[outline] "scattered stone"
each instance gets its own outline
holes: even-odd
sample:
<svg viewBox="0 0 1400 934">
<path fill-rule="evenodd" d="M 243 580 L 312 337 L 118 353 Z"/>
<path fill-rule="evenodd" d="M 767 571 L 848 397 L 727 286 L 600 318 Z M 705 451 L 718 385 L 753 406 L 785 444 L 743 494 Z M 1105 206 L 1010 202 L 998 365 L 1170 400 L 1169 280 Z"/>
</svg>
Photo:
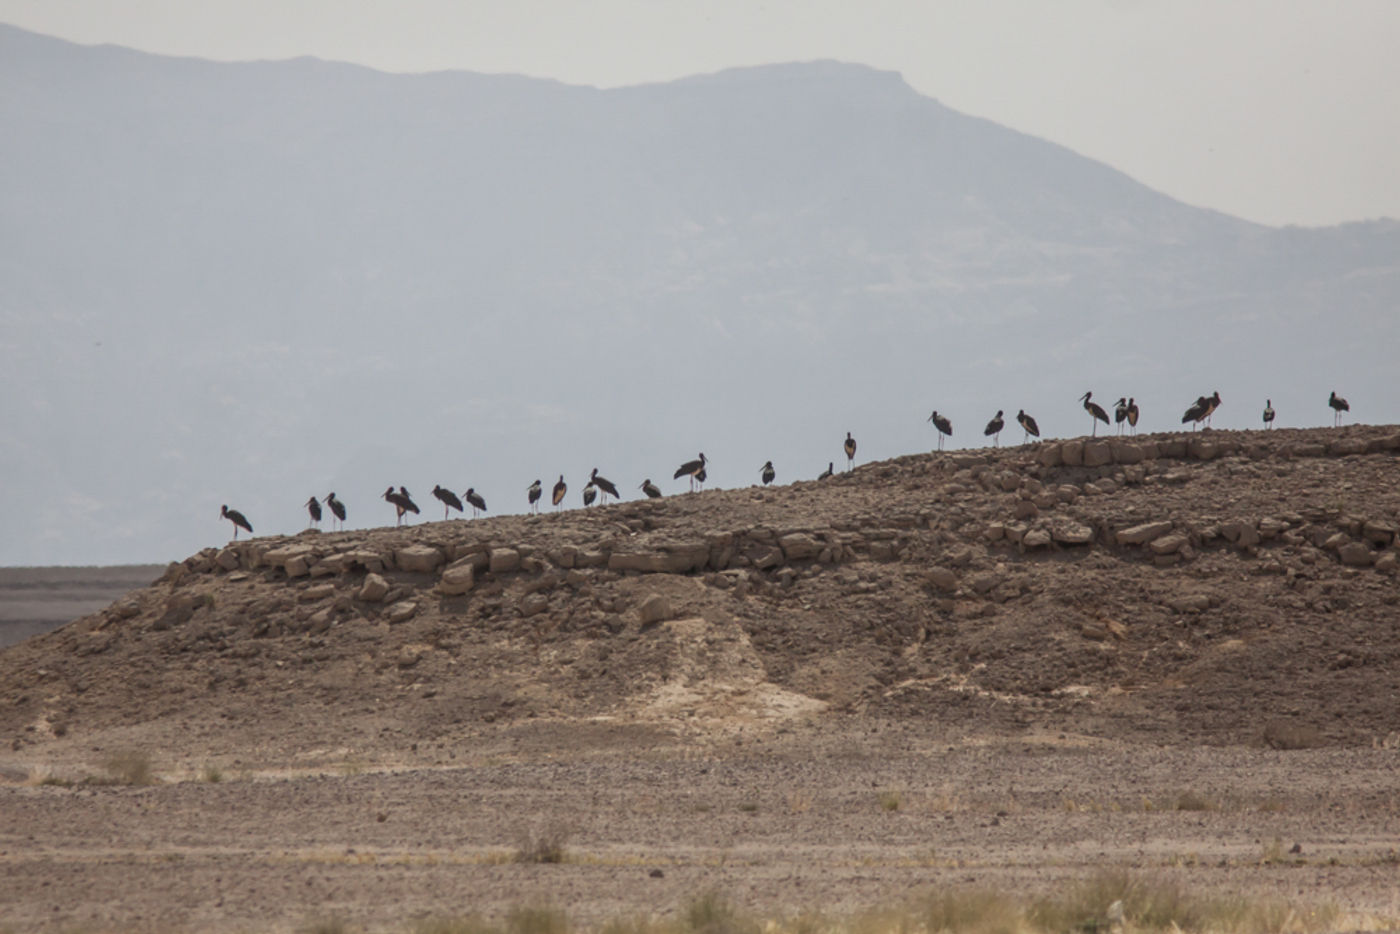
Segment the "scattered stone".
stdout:
<svg viewBox="0 0 1400 934">
<path fill-rule="evenodd" d="M 788 561 L 806 560 L 817 557 L 823 545 L 814 537 L 805 533 L 792 533 L 781 536 L 778 540 L 778 544 L 782 549 Z"/>
<path fill-rule="evenodd" d="M 1154 539 L 1148 544 L 1155 556 L 1173 555 L 1188 543 L 1187 535 L 1177 532 Z"/>
<path fill-rule="evenodd" d="M 942 592 L 949 593 L 956 591 L 958 587 L 958 580 L 956 575 L 952 570 L 941 567 L 934 567 L 929 570 L 926 578 L 933 587 Z"/>
<path fill-rule="evenodd" d="M 1082 453 L 1082 462 L 1084 467 L 1098 467 L 1114 463 L 1114 457 L 1111 441 L 1097 441 L 1083 444 Z"/>
<path fill-rule="evenodd" d="M 1083 464 L 1084 442 L 1077 440 L 1071 440 L 1060 443 L 1060 461 L 1067 466 L 1079 466 Z"/>
<path fill-rule="evenodd" d="M 1051 544 L 1052 538 L 1050 532 L 1043 529 L 1035 529 L 1024 533 L 1020 543 L 1027 548 L 1045 547 Z"/>
<path fill-rule="evenodd" d="M 1092 543 L 1094 539 L 1094 530 L 1089 526 L 1070 521 L 1064 521 L 1052 526 L 1051 535 L 1053 540 L 1062 544 L 1075 545 L 1083 545 Z"/>
<path fill-rule="evenodd" d="M 316 602 L 333 596 L 335 592 L 335 586 L 328 583 L 307 588 L 299 593 L 297 598 L 299 602 L 305 603 Z"/>
<path fill-rule="evenodd" d="M 1115 538 L 1119 545 L 1139 545 L 1146 544 L 1157 538 L 1167 534 L 1173 529 L 1172 521 L 1163 520 L 1143 524 L 1120 530 L 1116 534 Z"/>
<path fill-rule="evenodd" d="M 641 624 L 645 626 L 654 624 L 670 618 L 672 614 L 672 608 L 670 602 L 663 594 L 651 594 L 639 604 L 638 609 Z"/>
<path fill-rule="evenodd" d="M 415 544 L 398 549 L 395 553 L 395 563 L 398 568 L 406 572 L 425 573 L 430 573 L 436 570 L 439 565 L 443 563 L 444 557 L 441 551 L 434 547 L 420 544 Z"/>
<path fill-rule="evenodd" d="M 1030 500 L 1019 500 L 1016 504 L 1013 510 L 1013 516 L 1018 520 L 1029 520 L 1037 518 L 1040 513 L 1040 509 L 1035 503 Z"/>
<path fill-rule="evenodd" d="M 1370 567 L 1374 562 L 1375 556 L 1369 546 L 1361 542 L 1351 541 L 1341 546 L 1338 550 L 1338 555 L 1343 565 L 1359 567 Z"/>
<path fill-rule="evenodd" d="M 411 601 L 401 601 L 390 606 L 386 613 L 386 619 L 391 625 L 405 622 L 416 614 L 418 607 L 416 603 Z"/>
<path fill-rule="evenodd" d="M 522 618 L 529 618 L 545 611 L 548 607 L 548 598 L 543 593 L 531 593 L 524 596 L 520 602 L 518 609 Z"/>
<path fill-rule="evenodd" d="M 1182 614 L 1197 614 L 1210 609 L 1211 601 L 1209 595 L 1196 593 L 1181 595 L 1171 598 L 1167 601 L 1167 605 L 1176 612 Z"/>
<path fill-rule="evenodd" d="M 1233 520 L 1220 524 L 1219 529 L 1220 533 L 1226 540 L 1243 548 L 1259 544 L 1261 536 L 1255 525 L 1251 522 L 1240 520 Z"/>
<path fill-rule="evenodd" d="M 1386 551 L 1376 558 L 1374 565 L 1375 570 L 1379 572 L 1389 574 L 1394 572 L 1397 566 L 1397 562 L 1400 561 L 1394 551 Z"/>
<path fill-rule="evenodd" d="M 239 555 L 238 551 L 231 547 L 227 547 L 219 551 L 215 559 L 215 564 L 226 571 L 233 571 L 239 566 Z"/>
<path fill-rule="evenodd" d="M 389 589 L 387 581 L 377 573 L 368 573 L 357 596 L 360 601 L 375 603 L 382 601 L 387 594 Z"/>
</svg>

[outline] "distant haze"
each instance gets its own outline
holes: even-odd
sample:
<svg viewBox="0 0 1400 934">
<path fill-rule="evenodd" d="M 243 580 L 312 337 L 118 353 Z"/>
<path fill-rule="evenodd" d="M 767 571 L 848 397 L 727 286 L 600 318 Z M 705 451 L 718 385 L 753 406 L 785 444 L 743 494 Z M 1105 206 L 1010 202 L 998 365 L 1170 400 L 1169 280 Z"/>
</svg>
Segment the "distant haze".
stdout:
<svg viewBox="0 0 1400 934">
<path fill-rule="evenodd" d="M 1285 0 L 1058 0 L 1052 4 L 1022 0 L 872 0 L 862 4 L 798 0 L 675 2 L 671 0 L 521 0 L 509 4 L 473 0 L 402 0 L 392 4 L 313 0 L 201 0 L 197 3 L 140 0 L 0 0 L 0 21 L 87 44 L 110 43 L 153 52 L 230 61 L 270 60 L 312 56 L 402 73 L 457 70 L 554 78 L 570 84 L 618 87 L 774 62 L 830 59 L 899 72 L 911 87 L 960 111 L 980 115 L 1101 160 L 1184 202 L 1265 223 L 1316 225 L 1400 215 L 1400 83 L 1396 79 L 1395 50 L 1400 47 L 1400 5 L 1388 0 L 1353 0 L 1336 5 Z"/>
<path fill-rule="evenodd" d="M 861 462 L 932 448 L 931 408 L 954 419 L 954 445 L 977 445 L 989 417 L 1029 409 L 1048 435 L 1080 434 L 1089 425 L 1077 397 L 1137 396 L 1146 430 L 1170 428 L 1198 393 L 1222 392 L 1216 427 L 1254 427 L 1267 395 L 1284 425 L 1329 423 L 1328 390 L 1350 396 L 1357 421 L 1400 421 L 1393 355 L 1400 342 L 1400 224 L 1387 221 L 1313 230 L 1270 228 L 1180 203 L 1061 147 L 952 110 L 888 72 L 837 62 L 773 65 L 608 92 L 527 78 L 458 73 L 396 75 L 313 60 L 230 65 L 81 46 L 0 26 L 0 378 L 1 564 L 130 563 L 175 559 L 231 536 L 220 503 L 244 510 L 260 534 L 301 529 L 307 496 L 337 490 L 358 526 L 393 522 L 384 487 L 408 485 L 428 518 L 440 516 L 431 486 L 481 490 L 493 512 L 523 510 L 526 484 L 566 474 L 573 506 L 592 466 L 634 495 L 645 477 L 676 494 L 675 466 L 705 451 L 712 485 L 748 485 L 770 457 L 782 482 L 816 476 L 854 431 Z"/>
</svg>

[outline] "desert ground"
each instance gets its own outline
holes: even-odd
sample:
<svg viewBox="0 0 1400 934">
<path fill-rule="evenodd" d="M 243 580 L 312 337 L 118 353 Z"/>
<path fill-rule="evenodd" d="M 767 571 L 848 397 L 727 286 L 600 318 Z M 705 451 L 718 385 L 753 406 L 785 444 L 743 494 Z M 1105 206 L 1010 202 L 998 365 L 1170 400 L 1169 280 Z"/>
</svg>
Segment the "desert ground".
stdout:
<svg viewBox="0 0 1400 934">
<path fill-rule="evenodd" d="M 1400 614 L 1396 614 L 1399 427 L 1358 426 L 1337 430 L 1187 433 L 912 455 L 821 481 L 706 492 L 564 512 L 261 538 L 204 549 L 63 626 L 0 649 L 0 931 L 415 931 L 437 918 L 504 919 L 523 906 L 557 906 L 579 928 L 680 920 L 697 898 L 716 892 L 750 919 L 801 929 L 802 913 L 820 912 L 828 924 L 939 892 L 1049 898 L 1109 870 L 1140 883 L 1282 907 L 1261 930 L 1380 930 L 1400 925 Z M 1107 903 L 1073 922 L 1082 931 L 1111 923 Z"/>
</svg>

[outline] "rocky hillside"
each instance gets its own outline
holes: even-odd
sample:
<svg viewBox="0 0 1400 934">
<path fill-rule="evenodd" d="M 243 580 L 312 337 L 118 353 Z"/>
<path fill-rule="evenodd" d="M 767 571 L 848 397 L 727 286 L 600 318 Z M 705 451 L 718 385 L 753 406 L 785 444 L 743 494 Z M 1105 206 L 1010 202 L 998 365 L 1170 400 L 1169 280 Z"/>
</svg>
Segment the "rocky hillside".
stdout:
<svg viewBox="0 0 1400 934">
<path fill-rule="evenodd" d="M 512 730 L 553 743 L 623 732 L 653 741 L 728 741 L 855 716 L 957 733 L 1068 732 L 1145 741 L 1301 745 L 1394 743 L 1400 718 L 1400 618 L 1396 577 L 1400 428 L 1359 426 L 1336 430 L 1163 434 L 1123 440 L 1082 439 L 995 450 L 914 455 L 862 466 L 828 481 L 716 491 L 565 512 L 239 541 L 172 564 L 158 582 L 61 629 L 0 652 L 0 727 L 20 760 L 94 742 L 155 741 L 175 757 L 308 762 L 355 754 L 377 759 L 446 758 L 472 737 Z"/>
</svg>

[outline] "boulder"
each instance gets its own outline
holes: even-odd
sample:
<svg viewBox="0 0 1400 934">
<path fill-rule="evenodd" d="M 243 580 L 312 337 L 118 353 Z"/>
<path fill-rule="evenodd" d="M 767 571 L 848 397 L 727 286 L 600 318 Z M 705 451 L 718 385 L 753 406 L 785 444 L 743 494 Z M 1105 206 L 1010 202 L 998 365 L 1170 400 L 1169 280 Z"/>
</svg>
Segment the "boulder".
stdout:
<svg viewBox="0 0 1400 934">
<path fill-rule="evenodd" d="M 1059 444 L 1049 443 L 1041 446 L 1037 459 L 1040 466 L 1048 468 L 1060 466 L 1062 462 L 1061 446 Z"/>
<path fill-rule="evenodd" d="M 1112 441 L 1110 443 L 1114 462 L 1121 464 L 1134 464 L 1139 463 L 1146 459 L 1143 449 L 1135 444 L 1122 441 Z"/>
<path fill-rule="evenodd" d="M 1328 453 L 1333 456 L 1343 456 L 1365 454 L 1367 447 L 1367 440 L 1359 438 L 1347 438 L 1331 442 L 1328 446 Z"/>
<path fill-rule="evenodd" d="M 227 571 L 235 570 L 239 564 L 239 554 L 237 550 L 231 547 L 226 547 L 218 552 L 214 560 L 216 565 Z"/>
<path fill-rule="evenodd" d="M 1261 540 L 1261 535 L 1253 522 L 1240 520 L 1232 520 L 1220 524 L 1220 533 L 1226 540 L 1243 548 L 1257 545 Z"/>
<path fill-rule="evenodd" d="M 1082 453 L 1082 462 L 1085 467 L 1097 467 L 1111 464 L 1115 461 L 1111 441 L 1104 440 L 1102 441 L 1091 441 L 1083 444 Z"/>
<path fill-rule="evenodd" d="M 1064 441 L 1060 446 L 1060 458 L 1062 463 L 1067 466 L 1079 466 L 1083 464 L 1084 442 L 1078 440 Z"/>
<path fill-rule="evenodd" d="M 365 602 L 376 603 L 382 601 L 387 594 L 389 589 L 387 581 L 379 574 L 371 572 L 366 577 L 358 595 L 358 599 Z"/>
<path fill-rule="evenodd" d="M 1351 541 L 1341 546 L 1338 550 L 1339 558 L 1344 565 L 1360 567 L 1370 567 L 1374 562 L 1374 554 L 1368 545 L 1361 542 Z"/>
<path fill-rule="evenodd" d="M 444 556 L 440 550 L 431 546 L 419 544 L 415 544 L 398 549 L 394 555 L 395 564 L 399 569 L 407 572 L 424 573 L 430 573 L 436 570 L 444 561 Z"/>
<path fill-rule="evenodd" d="M 543 593 L 531 593 L 526 595 L 521 599 L 518 609 L 522 618 L 529 618 L 545 611 L 548 607 L 548 598 Z"/>
<path fill-rule="evenodd" d="M 1189 440 L 1187 450 L 1190 457 L 1200 460 L 1212 460 L 1220 455 L 1220 448 L 1216 443 L 1197 434 Z"/>
<path fill-rule="evenodd" d="M 1002 577 L 999 573 L 992 571 L 985 571 L 973 575 L 968 582 L 970 589 L 979 594 L 986 594 L 1002 582 Z"/>
<path fill-rule="evenodd" d="M 521 558 L 519 551 L 511 548 L 492 548 L 489 553 L 489 561 L 488 566 L 491 573 L 496 574 L 511 572 L 520 568 Z"/>
<path fill-rule="evenodd" d="M 1391 544 L 1396 539 L 1397 531 L 1395 524 L 1380 520 L 1368 519 L 1363 524 L 1361 533 L 1365 540 L 1381 547 Z"/>
<path fill-rule="evenodd" d="M 609 557 L 607 564 L 608 570 L 619 571 L 633 571 L 645 573 L 655 573 L 667 571 L 668 566 L 668 559 L 665 554 L 656 552 L 630 553 L 614 552 Z"/>
<path fill-rule="evenodd" d="M 472 590 L 474 586 L 475 572 L 474 564 L 469 561 L 459 561 L 452 566 L 444 570 L 439 580 L 438 589 L 443 595 L 462 595 Z"/>
<path fill-rule="evenodd" d="M 1040 513 L 1040 509 L 1035 503 L 1030 500 L 1019 500 L 1013 510 L 1014 519 L 1021 520 L 1036 519 Z"/>
<path fill-rule="evenodd" d="M 1375 561 L 1374 566 L 1375 570 L 1382 573 L 1390 574 L 1394 572 L 1400 560 L 1394 551 L 1386 551 L 1378 556 Z"/>
<path fill-rule="evenodd" d="M 1116 534 L 1115 539 L 1119 545 L 1143 545 L 1170 532 L 1173 527 L 1173 522 L 1166 520 L 1146 523 L 1120 530 Z"/>
<path fill-rule="evenodd" d="M 663 546 L 664 562 L 664 571 L 670 573 L 687 573 L 704 569 L 710 559 L 711 547 L 707 542 L 694 542 Z"/>
</svg>

